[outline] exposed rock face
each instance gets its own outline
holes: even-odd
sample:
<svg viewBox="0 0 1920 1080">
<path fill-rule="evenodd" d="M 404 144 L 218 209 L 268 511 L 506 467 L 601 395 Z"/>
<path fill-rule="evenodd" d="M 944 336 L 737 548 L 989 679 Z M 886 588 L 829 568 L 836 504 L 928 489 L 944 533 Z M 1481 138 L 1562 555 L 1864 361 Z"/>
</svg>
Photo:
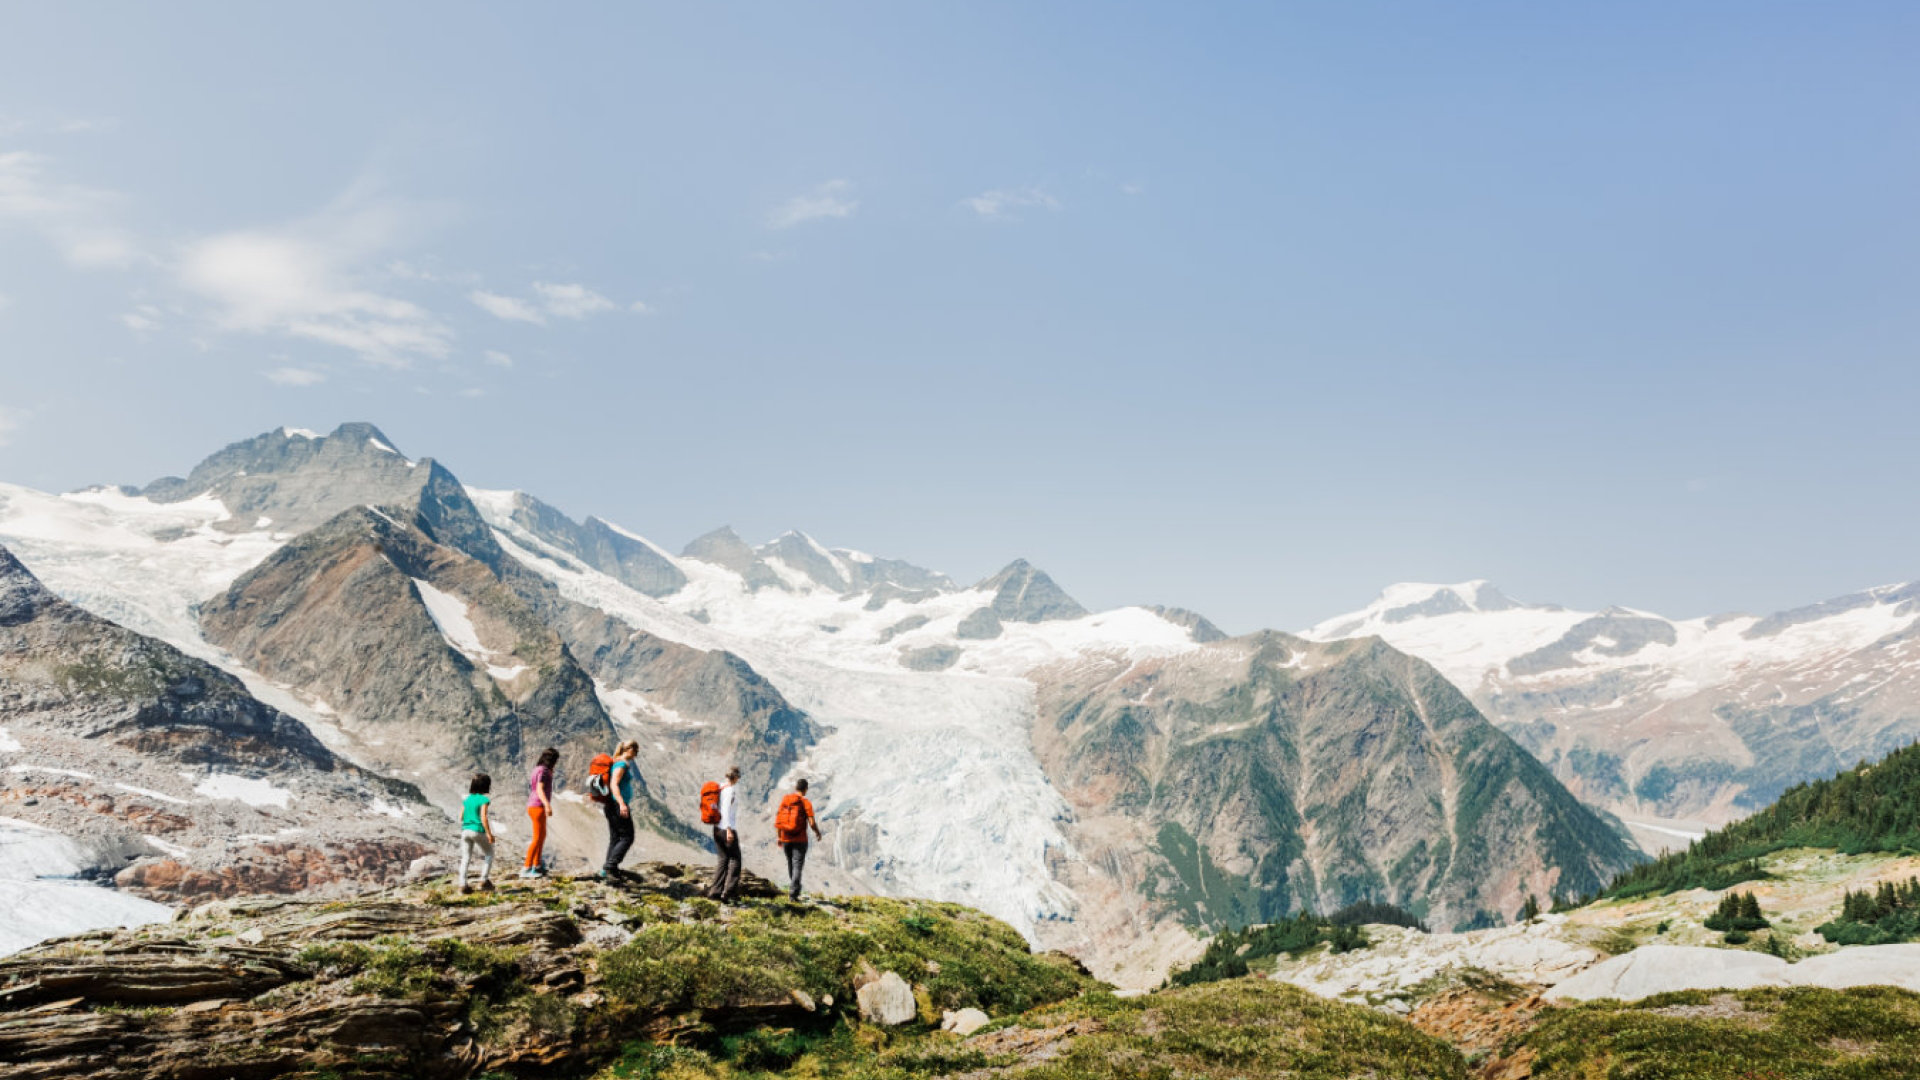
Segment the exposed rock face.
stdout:
<svg viewBox="0 0 1920 1080">
<path fill-rule="evenodd" d="M 1048 575 L 1032 566 L 1023 558 L 1010 564 L 1000 572 L 977 585 L 976 589 L 994 591 L 995 596 L 990 606 L 993 614 L 1004 622 L 1039 622 L 1058 619 L 1072 619 L 1084 616 L 1089 613 L 1063 591 Z"/>
<path fill-rule="evenodd" d="M 782 583 L 779 577 L 743 539 L 728 526 L 723 526 L 688 543 L 681 553 L 682 557 L 696 559 L 724 567 L 740 574 L 749 589 L 780 587 Z"/>
<path fill-rule="evenodd" d="M 1187 609 L 1160 605 L 1153 605 L 1147 609 L 1168 620 L 1189 630 L 1195 642 L 1205 644 L 1226 640 L 1229 636 L 1203 616 Z"/>
<path fill-rule="evenodd" d="M 646 595 L 657 597 L 671 595 L 687 584 L 686 574 L 658 549 L 592 515 L 577 524 L 560 511 L 525 493 L 515 493 L 511 517 L 530 533 Z"/>
<path fill-rule="evenodd" d="M 853 591 L 853 585 L 847 564 L 806 535 L 791 530 L 755 551 L 761 559 L 776 558 L 822 587 L 841 593 Z"/>
<path fill-rule="evenodd" d="M 9 774 L 8 815 L 58 831 L 92 854 L 94 875 L 145 896 L 163 899 L 253 891 L 325 890 L 398 880 L 409 860 L 423 853 L 444 826 L 412 786 L 371 775 L 336 758 L 300 722 L 254 699 L 234 677 L 162 643 L 83 612 L 50 593 L 4 549 L 0 549 L 0 722 L 18 751 Z"/>
<path fill-rule="evenodd" d="M 999 637 L 1003 631 L 1002 622 L 991 607 L 982 607 L 973 612 L 960 622 L 954 635 L 961 640 L 988 640 Z"/>
<path fill-rule="evenodd" d="M 1040 673 L 1035 744 L 1050 774 L 1080 815 L 1078 837 L 1097 851 L 1131 848 L 1131 891 L 1198 924 L 1221 926 L 1264 922 L 1299 909 L 1330 911 L 1360 899 L 1392 901 L 1415 910 L 1439 926 L 1487 924 L 1513 916 L 1527 895 L 1593 891 L 1638 857 L 1616 832 L 1576 800 L 1431 668 L 1375 640 L 1318 645 L 1285 635 L 1265 632 L 1161 660 L 1093 659 Z"/>
<path fill-rule="evenodd" d="M 433 541 L 419 523 L 369 508 L 355 508 L 281 549 L 202 608 L 202 631 L 258 672 L 328 703 L 364 758 L 387 771 L 413 777 L 441 805 L 458 805 L 469 772 L 480 768 L 504 779 L 522 776 L 545 744 L 561 748 L 563 768 L 583 776 L 587 759 L 617 741 L 592 685 L 560 640 L 488 567 L 459 550 Z"/>
</svg>

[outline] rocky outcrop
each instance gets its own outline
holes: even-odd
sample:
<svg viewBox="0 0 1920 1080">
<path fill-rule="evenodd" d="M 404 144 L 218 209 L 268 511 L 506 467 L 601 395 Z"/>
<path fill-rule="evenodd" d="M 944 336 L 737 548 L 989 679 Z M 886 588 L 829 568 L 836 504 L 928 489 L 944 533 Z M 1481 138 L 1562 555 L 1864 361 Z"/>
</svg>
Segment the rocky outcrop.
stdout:
<svg viewBox="0 0 1920 1080">
<path fill-rule="evenodd" d="M 1063 1000 L 1091 987 L 1090 980 L 1046 957 L 1032 955 L 1008 928 L 954 906 L 858 898 L 840 904 L 794 905 L 763 879 L 748 877 L 742 906 L 720 908 L 698 897 L 701 874 L 672 864 L 647 864 L 616 886 L 590 880 L 512 881 L 493 893 L 460 897 L 442 881 L 332 902 L 283 899 L 224 900 L 199 906 L 170 924 L 67 938 L 0 962 L 0 1076 L 274 1077 L 292 1074 L 446 1078 L 492 1075 L 583 1075 L 648 1041 L 699 1046 L 758 1028 L 823 1033 L 861 1016 L 853 986 L 868 953 L 916 970 L 982 972 L 937 978 L 923 990 L 934 1007 L 972 1015 Z M 914 990 L 891 971 L 867 988 L 884 987 L 875 1023 L 910 1024 L 918 1017 Z"/>
</svg>

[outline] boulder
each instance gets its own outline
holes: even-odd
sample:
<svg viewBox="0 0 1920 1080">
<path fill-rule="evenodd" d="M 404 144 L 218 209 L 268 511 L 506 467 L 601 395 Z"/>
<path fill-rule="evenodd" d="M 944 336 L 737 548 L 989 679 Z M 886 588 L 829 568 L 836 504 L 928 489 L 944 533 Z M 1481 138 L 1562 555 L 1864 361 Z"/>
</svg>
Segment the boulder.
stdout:
<svg viewBox="0 0 1920 1080">
<path fill-rule="evenodd" d="M 446 874 L 449 870 L 446 859 L 437 855 L 424 855 L 410 861 L 405 880 L 416 881 Z"/>
<path fill-rule="evenodd" d="M 1737 989 L 1788 985 L 1792 982 L 1787 961 L 1759 953 L 1709 947 L 1648 945 L 1604 961 L 1551 988 L 1544 996 L 1551 1001 L 1582 1001 L 1604 999 L 1634 1000 L 1671 991 L 1706 989 Z"/>
<path fill-rule="evenodd" d="M 911 987 L 896 973 L 887 970 L 876 980 L 861 987 L 856 994 L 860 1016 L 864 1020 L 886 1026 L 898 1026 L 912 1022 L 918 1016 L 918 1006 Z"/>
<path fill-rule="evenodd" d="M 948 1011 L 943 1014 L 941 1029 L 955 1034 L 963 1038 L 974 1034 L 991 1021 L 986 1013 L 976 1008 L 965 1008 L 954 1011 Z"/>
<path fill-rule="evenodd" d="M 1881 985 L 1920 991 L 1920 943 L 1846 947 L 1837 952 L 1808 958 L 1792 966 L 1789 970 L 1793 984 L 1841 989 L 1858 986 Z"/>
</svg>

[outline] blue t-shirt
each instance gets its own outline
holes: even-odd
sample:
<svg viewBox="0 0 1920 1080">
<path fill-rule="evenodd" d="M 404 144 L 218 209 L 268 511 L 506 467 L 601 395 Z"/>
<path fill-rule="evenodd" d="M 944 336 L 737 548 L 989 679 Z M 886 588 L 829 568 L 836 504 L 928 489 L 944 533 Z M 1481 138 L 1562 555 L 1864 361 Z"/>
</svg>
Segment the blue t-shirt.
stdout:
<svg viewBox="0 0 1920 1080">
<path fill-rule="evenodd" d="M 617 786 L 621 801 L 631 805 L 634 799 L 634 780 L 637 770 L 634 763 L 621 759 L 615 761 L 610 770 L 611 785 Z"/>
</svg>

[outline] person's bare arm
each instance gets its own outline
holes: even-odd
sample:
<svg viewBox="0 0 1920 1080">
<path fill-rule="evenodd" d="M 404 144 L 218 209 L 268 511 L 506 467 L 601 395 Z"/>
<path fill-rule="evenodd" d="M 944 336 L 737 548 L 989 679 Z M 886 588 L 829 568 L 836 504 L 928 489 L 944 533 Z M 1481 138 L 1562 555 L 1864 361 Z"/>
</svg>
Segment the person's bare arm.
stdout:
<svg viewBox="0 0 1920 1080">
<path fill-rule="evenodd" d="M 490 844 L 496 842 L 490 819 L 490 803 L 483 803 L 480 808 L 480 815 L 487 840 Z"/>
<path fill-rule="evenodd" d="M 630 817 L 630 807 L 624 796 L 624 785 L 617 782 L 610 784 L 614 796 L 619 804 L 621 817 Z M 631 770 L 631 765 L 623 762 L 616 764 L 615 768 Z M 611 772 L 608 779 L 613 780 Z"/>
</svg>

